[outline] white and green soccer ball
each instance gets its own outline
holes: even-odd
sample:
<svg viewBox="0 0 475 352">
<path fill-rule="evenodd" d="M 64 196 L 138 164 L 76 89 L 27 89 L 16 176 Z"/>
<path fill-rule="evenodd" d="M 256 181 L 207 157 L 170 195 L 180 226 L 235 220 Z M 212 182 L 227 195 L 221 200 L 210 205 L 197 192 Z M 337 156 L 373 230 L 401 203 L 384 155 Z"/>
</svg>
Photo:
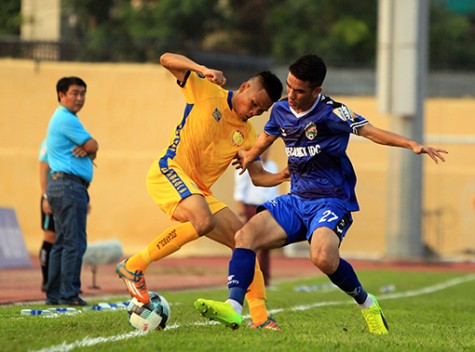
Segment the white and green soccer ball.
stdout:
<svg viewBox="0 0 475 352">
<path fill-rule="evenodd" d="M 143 331 L 161 330 L 165 328 L 170 318 L 170 309 L 169 304 L 163 296 L 155 292 L 149 291 L 150 303 L 144 304 L 135 298 L 130 301 L 127 308 L 129 322 L 135 329 Z"/>
</svg>

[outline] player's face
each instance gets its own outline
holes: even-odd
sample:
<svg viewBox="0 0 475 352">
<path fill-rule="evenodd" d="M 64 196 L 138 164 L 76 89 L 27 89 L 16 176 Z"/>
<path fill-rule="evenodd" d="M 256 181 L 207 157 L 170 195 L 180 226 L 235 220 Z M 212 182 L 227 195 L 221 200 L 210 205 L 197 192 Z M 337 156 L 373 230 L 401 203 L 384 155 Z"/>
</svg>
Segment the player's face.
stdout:
<svg viewBox="0 0 475 352">
<path fill-rule="evenodd" d="M 289 105 L 298 113 L 306 111 L 311 108 L 318 96 L 322 90 L 321 87 L 319 87 L 312 89 L 309 82 L 300 80 L 294 76 L 289 72 L 286 84 L 287 86 L 287 93 Z"/>
<path fill-rule="evenodd" d="M 86 93 L 86 89 L 84 87 L 76 85 L 71 85 L 68 90 L 65 94 L 61 92 L 59 94 L 60 99 L 60 103 L 66 107 L 69 111 L 75 114 L 81 110 L 85 102 Z"/>
<path fill-rule="evenodd" d="M 246 121 L 254 116 L 258 116 L 267 111 L 271 107 L 273 103 L 265 90 L 258 83 L 254 82 L 246 82 L 241 85 L 235 100 L 233 103 L 234 110 L 238 116 L 241 120 Z"/>
</svg>

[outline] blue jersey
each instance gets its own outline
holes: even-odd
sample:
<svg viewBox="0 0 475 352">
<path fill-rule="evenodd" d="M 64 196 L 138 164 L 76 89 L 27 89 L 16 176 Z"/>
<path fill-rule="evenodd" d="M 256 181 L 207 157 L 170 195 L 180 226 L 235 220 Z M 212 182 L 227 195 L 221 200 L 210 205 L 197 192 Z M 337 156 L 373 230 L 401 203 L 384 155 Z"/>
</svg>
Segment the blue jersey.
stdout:
<svg viewBox="0 0 475 352">
<path fill-rule="evenodd" d="M 336 198 L 344 200 L 348 211 L 357 211 L 359 208 L 355 193 L 356 177 L 353 167 L 346 153 L 350 133 L 356 134 L 359 127 L 369 123 L 365 118 L 351 111 L 348 107 L 321 94 L 313 106 L 306 113 L 298 114 L 290 108 L 286 98 L 274 104 L 270 118 L 264 129 L 269 135 L 278 136 L 283 139 L 288 159 L 288 166 L 291 176 L 291 188 L 290 193 L 309 199 Z"/>
<path fill-rule="evenodd" d="M 50 121 L 47 134 L 48 162 L 52 173 L 61 172 L 78 176 L 90 183 L 93 177 L 93 167 L 92 160 L 88 157 L 75 157 L 72 152 L 74 147 L 82 145 L 92 137 L 85 129 L 77 116 L 72 113 L 60 104 L 53 115 Z"/>
</svg>

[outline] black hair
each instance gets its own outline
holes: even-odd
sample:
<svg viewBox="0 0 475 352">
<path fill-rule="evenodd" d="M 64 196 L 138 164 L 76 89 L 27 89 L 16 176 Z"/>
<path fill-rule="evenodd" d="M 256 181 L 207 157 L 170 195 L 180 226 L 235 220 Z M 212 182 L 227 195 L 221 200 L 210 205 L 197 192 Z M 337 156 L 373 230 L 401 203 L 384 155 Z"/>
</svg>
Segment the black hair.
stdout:
<svg viewBox="0 0 475 352">
<path fill-rule="evenodd" d="M 75 85 L 83 87 L 87 90 L 87 86 L 86 84 L 81 78 L 73 76 L 69 77 L 64 77 L 60 79 L 57 83 L 56 88 L 57 93 L 58 101 L 60 101 L 59 94 L 60 92 L 64 94 L 66 94 L 68 90 L 71 85 Z"/>
<path fill-rule="evenodd" d="M 269 71 L 264 71 L 257 74 L 256 77 L 259 77 L 262 85 L 273 102 L 278 101 L 281 97 L 283 89 L 283 85 L 279 79 L 276 75 Z"/>
<path fill-rule="evenodd" d="M 314 54 L 307 54 L 300 57 L 293 62 L 289 67 L 290 73 L 298 79 L 302 81 L 309 82 L 312 88 L 321 87 L 325 79 L 327 69 L 325 64 L 322 58 Z"/>
</svg>

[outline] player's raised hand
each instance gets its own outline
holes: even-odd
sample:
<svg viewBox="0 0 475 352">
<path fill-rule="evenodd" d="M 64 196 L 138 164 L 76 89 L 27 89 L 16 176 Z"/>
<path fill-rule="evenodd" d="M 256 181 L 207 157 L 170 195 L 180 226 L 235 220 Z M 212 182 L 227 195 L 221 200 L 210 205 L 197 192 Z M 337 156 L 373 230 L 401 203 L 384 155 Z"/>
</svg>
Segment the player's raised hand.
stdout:
<svg viewBox="0 0 475 352">
<path fill-rule="evenodd" d="M 240 149 L 233 160 L 232 163 L 236 170 L 241 170 L 240 175 L 242 175 L 246 170 L 248 165 L 252 160 L 251 161 L 249 157 L 247 157 L 247 151 Z"/>
<path fill-rule="evenodd" d="M 236 154 L 236 155 L 232 162 L 232 166 L 235 167 L 236 170 L 238 170 L 242 169 L 241 160 L 238 154 Z"/>
<path fill-rule="evenodd" d="M 206 68 L 203 72 L 203 75 L 211 82 L 216 84 L 220 86 L 224 86 L 226 84 L 227 80 L 222 72 L 218 70 L 210 69 Z"/>
<path fill-rule="evenodd" d="M 428 154 L 433 161 L 434 161 L 437 165 L 440 159 L 444 163 L 445 161 L 445 157 L 441 154 L 448 154 L 448 151 L 442 148 L 438 148 L 417 144 L 412 149 L 414 153 L 419 154 Z"/>
</svg>

